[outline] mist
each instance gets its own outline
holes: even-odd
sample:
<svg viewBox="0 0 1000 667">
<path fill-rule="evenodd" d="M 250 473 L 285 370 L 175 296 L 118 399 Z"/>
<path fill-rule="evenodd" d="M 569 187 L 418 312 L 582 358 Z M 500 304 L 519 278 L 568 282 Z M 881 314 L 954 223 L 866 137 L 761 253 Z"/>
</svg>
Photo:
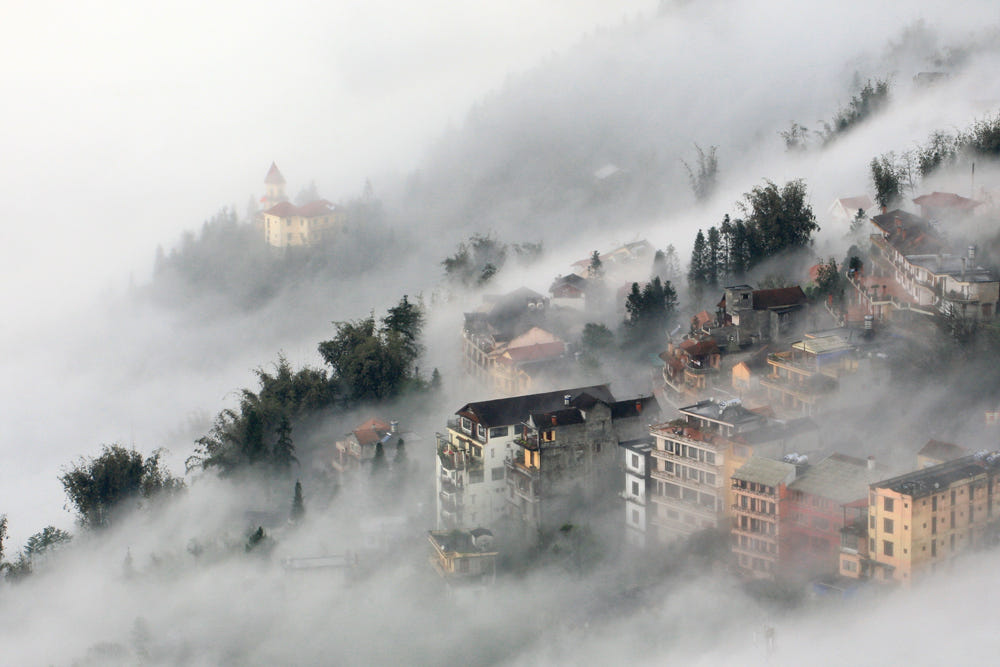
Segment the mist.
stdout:
<svg viewBox="0 0 1000 667">
<path fill-rule="evenodd" d="M 757 184 L 803 178 L 821 229 L 801 266 L 833 256 L 840 262 L 852 241 L 826 214 L 833 199 L 873 192 L 866 165 L 878 154 L 910 150 L 935 130 L 965 127 L 1000 107 L 995 71 L 1000 55 L 994 3 L 966 2 L 960 11 L 924 4 L 842 2 L 814 15 L 795 3 L 647 2 L 570 2 L 445 5 L 336 2 L 329 6 L 228 3 L 141 9 L 127 3 L 19 6 L 6 14 L 0 148 L 9 218 L 0 257 L 6 279 L 2 400 L 8 420 L 0 438 L 0 509 L 9 519 L 8 557 L 47 524 L 74 532 L 74 542 L 38 565 L 29 580 L 0 588 L 0 625 L 11 664 L 125 664 L 141 653 L 150 664 L 407 663 L 540 664 L 620 661 L 624 654 L 644 663 L 838 664 L 844 660 L 828 629 L 836 626 L 873 660 L 938 663 L 948 646 L 975 645 L 985 661 L 984 623 L 951 624 L 943 640 L 929 630 L 984 589 L 995 555 L 975 555 L 959 572 L 915 590 L 794 614 L 750 596 L 724 566 L 684 549 L 636 555 L 614 540 L 620 513 L 593 516 L 590 527 L 605 540 L 601 561 L 577 571 L 555 556 L 505 576 L 479 600 L 463 604 L 445 596 L 426 560 L 426 530 L 434 527 L 433 436 L 461 404 L 493 397 L 461 372 L 461 318 L 488 294 L 527 286 L 541 293 L 576 260 L 643 237 L 657 248 L 676 245 L 684 271 L 695 232 L 718 223 Z M 293 498 L 289 484 L 187 473 L 188 490 L 179 499 L 130 512 L 101 534 L 77 527 L 57 476 L 75 461 L 115 441 L 147 453 L 165 447 L 165 462 L 177 475 L 214 418 L 282 354 L 294 366 L 323 365 L 315 346 L 334 334 L 334 323 L 383 312 L 406 293 L 428 308 L 421 370 L 440 369 L 445 386 L 433 406 L 408 401 L 358 408 L 315 423 L 301 457 L 308 517 L 294 526 L 281 515 Z M 319 276 L 304 274 L 250 307 L 234 305 L 225 293 L 195 292 L 178 283 L 154 299 L 156 248 L 169 252 L 225 207 L 243 220 L 273 159 L 287 178 L 290 197 L 314 181 L 321 196 L 342 204 L 357 199 L 369 179 L 385 213 Z M 984 449 L 992 436 L 966 418 L 996 406 L 991 394 L 956 414 L 941 407 L 945 387 L 900 385 L 876 368 L 858 376 L 819 422 L 827 445 L 902 469 L 929 436 Z M 330 494 L 314 467 L 332 441 L 374 415 L 400 420 L 409 432 L 410 481 L 389 495 L 360 478 Z M 527 267 L 511 261 L 486 288 L 463 289 L 444 280 L 441 261 L 474 233 L 491 234 L 504 243 L 542 242 L 543 259 Z M 794 121 L 819 130 L 867 79 L 893 80 L 890 107 L 826 146 L 788 153 L 779 134 Z M 695 201 L 684 164 L 695 160 L 695 145 L 719 147 L 719 184 L 710 199 Z M 363 575 L 287 572 L 282 558 L 361 553 Z M 364 553 L 364 522 L 389 516 L 407 521 L 389 549 Z M 247 555 L 248 512 L 272 513 L 270 558 Z M 929 179 L 925 187 L 970 194 L 964 173 Z M 622 185 L 609 192 L 594 175 L 608 163 L 622 169 Z M 913 84 L 914 74 L 946 70 L 950 77 L 928 91 Z M 624 395 L 638 368 L 601 377 Z M 907 618 L 910 644 L 879 642 L 886 626 L 905 632 Z M 762 618 L 778 630 L 773 656 L 762 643 Z M 995 186 L 997 172 L 982 164 L 981 182 Z M 691 300 L 679 284 L 681 313 Z"/>
</svg>

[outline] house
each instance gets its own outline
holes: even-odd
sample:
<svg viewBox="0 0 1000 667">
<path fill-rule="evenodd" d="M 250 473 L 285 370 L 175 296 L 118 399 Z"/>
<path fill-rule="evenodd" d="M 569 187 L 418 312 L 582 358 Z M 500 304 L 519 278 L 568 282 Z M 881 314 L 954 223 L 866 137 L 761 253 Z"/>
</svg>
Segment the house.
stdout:
<svg viewBox="0 0 1000 667">
<path fill-rule="evenodd" d="M 686 537 L 698 531 L 725 527 L 735 502 L 729 484 L 733 472 L 755 455 L 779 456 L 792 451 L 812 452 L 818 448 L 816 425 L 808 419 L 780 422 L 758 411 L 746 409 L 739 400 L 719 401 L 708 399 L 679 409 L 680 418 L 653 426 L 650 432 L 654 439 L 650 519 L 650 533 L 661 543 L 669 543 Z"/>
<path fill-rule="evenodd" d="M 452 592 L 458 589 L 481 588 L 495 583 L 497 552 L 494 548 L 494 534 L 487 529 L 477 528 L 469 531 L 457 530 L 441 530 L 429 531 L 428 540 L 432 548 L 430 563 Z"/>
<path fill-rule="evenodd" d="M 378 418 L 372 418 L 361 424 L 334 444 L 334 457 L 331 463 L 334 469 L 340 472 L 356 471 L 364 465 L 369 464 L 374 457 L 379 444 L 383 449 L 383 454 L 387 456 L 394 452 L 401 439 L 398 422 L 394 420 L 387 422 Z"/>
<path fill-rule="evenodd" d="M 580 309 L 584 308 L 589 283 L 587 279 L 575 273 L 564 276 L 558 276 L 549 287 L 553 305 Z"/>
<path fill-rule="evenodd" d="M 485 295 L 483 304 L 474 312 L 466 313 L 463 329 L 463 368 L 497 394 L 516 395 L 525 393 L 535 386 L 541 376 L 559 377 L 573 362 L 567 343 L 546 329 L 550 300 L 538 293 L 522 287 L 505 295 Z"/>
<path fill-rule="evenodd" d="M 920 207 L 921 216 L 930 220 L 949 220 L 969 215 L 984 202 L 981 202 L 952 193 L 936 192 L 929 194 L 922 195 L 913 199 L 913 203 Z"/>
<path fill-rule="evenodd" d="M 646 546 L 646 536 L 648 525 L 648 514 L 649 496 L 652 485 L 652 461 L 651 452 L 654 447 L 654 442 L 651 435 L 634 440 L 619 442 L 622 454 L 622 464 L 625 484 L 622 496 L 625 502 L 626 543 L 641 548 Z"/>
<path fill-rule="evenodd" d="M 519 531 L 528 542 L 534 542 L 541 532 L 561 526 L 590 503 L 612 498 L 619 483 L 618 452 L 620 442 L 641 438 L 648 433 L 648 423 L 658 419 L 658 406 L 652 396 L 641 396 L 634 399 L 616 400 L 605 385 L 564 391 L 559 402 L 554 402 L 552 394 L 521 398 L 516 403 L 522 415 L 513 453 L 505 462 L 506 471 L 508 514 L 514 529 Z"/>
<path fill-rule="evenodd" d="M 859 211 L 862 211 L 865 220 L 869 219 L 871 216 L 877 214 L 878 208 L 873 200 L 867 195 L 837 199 L 830 207 L 828 212 L 833 220 L 837 223 L 849 228 L 857 217 Z"/>
<path fill-rule="evenodd" d="M 603 270 L 609 274 L 616 274 L 640 260 L 647 260 L 651 262 L 656 251 L 647 240 L 640 240 L 619 246 L 605 253 L 599 255 Z M 573 272 L 583 275 L 587 273 L 593 258 L 589 257 L 573 262 Z M 646 264 L 643 269 L 649 269 Z"/>
<path fill-rule="evenodd" d="M 779 574 L 781 556 L 787 551 L 788 533 L 783 529 L 789 510 L 789 486 L 796 478 L 796 465 L 789 462 L 754 456 L 734 472 L 731 478 L 734 499 L 732 533 L 733 538 L 732 547 L 739 569 L 745 574 L 754 578 L 774 579 Z"/>
<path fill-rule="evenodd" d="M 970 454 L 969 450 L 952 443 L 948 443 L 940 441 L 931 438 L 917 453 L 917 469 L 922 469 L 941 464 Z"/>
<path fill-rule="evenodd" d="M 876 581 L 893 582 L 906 586 L 940 569 L 951 569 L 960 554 L 996 541 L 1000 498 L 997 483 L 1000 479 L 1000 453 L 988 454 L 984 452 L 967 456 L 872 484 L 869 493 L 867 534 L 868 544 L 867 561 L 860 566 Z"/>
<path fill-rule="evenodd" d="M 669 343 L 667 351 L 658 356 L 664 363 L 662 370 L 662 377 L 665 385 L 679 395 L 687 395 L 697 397 L 715 385 L 720 375 L 720 368 L 722 357 L 721 351 L 713 338 L 707 337 L 699 340 L 690 338 L 682 340 L 679 344 Z"/>
<path fill-rule="evenodd" d="M 773 404 L 804 415 L 814 415 L 822 405 L 825 398 L 837 390 L 839 377 L 857 370 L 858 364 L 855 346 L 836 334 L 813 338 L 807 338 L 793 343 L 787 351 L 768 354 L 767 361 L 771 373 L 760 379 L 760 386 L 766 390 L 769 401 Z"/>
<path fill-rule="evenodd" d="M 750 285 L 726 286 L 723 298 L 716 306 L 723 312 L 724 325 L 731 327 L 733 341 L 738 345 L 771 341 L 777 342 L 794 338 L 801 335 L 805 322 L 807 298 L 800 286 L 760 290 L 754 290 Z"/>
</svg>

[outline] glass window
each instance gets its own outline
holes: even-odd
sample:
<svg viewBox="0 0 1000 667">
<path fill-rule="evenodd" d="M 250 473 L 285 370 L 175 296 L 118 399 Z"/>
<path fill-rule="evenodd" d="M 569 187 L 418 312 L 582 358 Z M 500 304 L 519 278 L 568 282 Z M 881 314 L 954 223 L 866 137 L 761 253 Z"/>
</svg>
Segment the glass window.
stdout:
<svg viewBox="0 0 1000 667">
<path fill-rule="evenodd" d="M 493 427 L 489 429 L 489 438 L 498 438 L 505 437 L 509 435 L 509 426 L 502 426 L 500 427 Z"/>
<path fill-rule="evenodd" d="M 894 498 L 883 497 L 884 509 L 887 512 L 892 512 L 894 509 Z"/>
</svg>

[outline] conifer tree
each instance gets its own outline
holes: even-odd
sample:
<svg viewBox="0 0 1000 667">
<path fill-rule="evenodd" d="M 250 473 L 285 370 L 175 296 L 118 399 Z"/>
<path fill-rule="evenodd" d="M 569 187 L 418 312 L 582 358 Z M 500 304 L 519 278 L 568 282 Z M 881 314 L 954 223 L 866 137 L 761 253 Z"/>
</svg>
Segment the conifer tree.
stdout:
<svg viewBox="0 0 1000 667">
<path fill-rule="evenodd" d="M 696 235 L 692 252 L 688 273 L 689 288 L 696 299 L 700 299 L 703 293 L 705 285 L 706 243 L 703 231 L 699 229 Z"/>
<path fill-rule="evenodd" d="M 298 462 L 294 454 L 294 445 L 291 436 L 292 429 L 288 415 L 282 415 L 276 430 L 277 438 L 272 454 L 272 462 L 275 467 L 280 470 L 288 470 L 293 462 Z"/>
<path fill-rule="evenodd" d="M 290 517 L 293 522 L 297 522 L 303 518 L 305 514 L 304 499 L 303 501 L 302 486 L 299 479 L 297 480 L 294 489 L 294 493 Z"/>
</svg>

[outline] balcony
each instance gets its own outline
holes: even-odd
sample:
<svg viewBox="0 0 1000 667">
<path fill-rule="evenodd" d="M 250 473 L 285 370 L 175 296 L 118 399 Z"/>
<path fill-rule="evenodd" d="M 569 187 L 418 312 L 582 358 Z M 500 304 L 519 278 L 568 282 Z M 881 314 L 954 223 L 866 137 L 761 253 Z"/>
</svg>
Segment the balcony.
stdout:
<svg viewBox="0 0 1000 667">
<path fill-rule="evenodd" d="M 446 511 L 454 513 L 457 513 L 459 507 L 458 494 L 442 492 L 439 495 L 442 511 Z"/>
<path fill-rule="evenodd" d="M 447 419 L 447 428 L 452 431 L 475 439 L 481 443 L 485 444 L 487 440 L 485 433 L 481 434 L 478 433 L 478 428 L 476 424 L 472 424 L 471 428 L 467 429 L 462 426 L 460 418 Z"/>
<path fill-rule="evenodd" d="M 764 511 L 750 509 L 749 507 L 744 507 L 738 504 L 734 503 L 730 506 L 734 514 L 738 514 L 752 516 L 766 519 L 774 521 L 778 521 L 778 516 L 776 512 L 772 513 Z"/>
<path fill-rule="evenodd" d="M 779 499 L 773 487 L 768 487 L 772 490 L 766 492 L 752 489 L 748 486 L 740 486 L 735 479 L 731 485 L 731 487 L 734 493 L 752 496 L 758 498 L 763 498 L 773 502 L 777 503 Z"/>
<path fill-rule="evenodd" d="M 703 483 L 697 480 L 677 476 L 673 474 L 657 470 L 651 471 L 651 477 L 655 479 L 676 484 L 680 486 L 709 493 L 717 494 L 722 488 L 721 475 L 716 476 L 716 482 L 714 485 Z"/>
<path fill-rule="evenodd" d="M 731 529 L 732 534 L 739 536 L 741 535 L 756 539 L 765 541 L 770 544 L 774 543 L 777 547 L 778 539 L 776 534 L 756 531 L 754 531 L 748 528 L 741 528 L 735 522 Z"/>
</svg>

